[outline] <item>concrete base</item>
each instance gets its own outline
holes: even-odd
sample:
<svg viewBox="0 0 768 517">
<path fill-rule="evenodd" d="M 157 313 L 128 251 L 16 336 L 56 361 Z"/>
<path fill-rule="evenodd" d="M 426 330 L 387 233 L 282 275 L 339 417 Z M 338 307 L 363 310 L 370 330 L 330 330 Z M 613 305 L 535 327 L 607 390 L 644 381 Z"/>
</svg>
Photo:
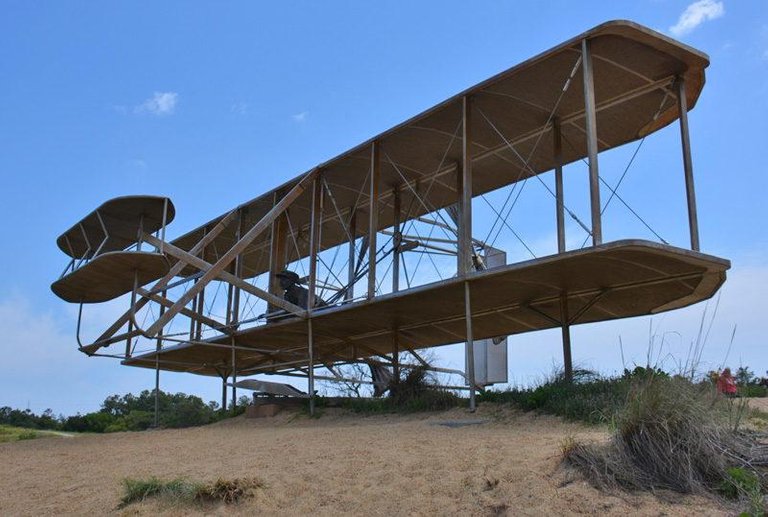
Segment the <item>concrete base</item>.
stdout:
<svg viewBox="0 0 768 517">
<path fill-rule="evenodd" d="M 245 416 L 247 418 L 256 418 L 273 417 L 279 413 L 282 409 L 281 405 L 275 404 L 261 404 L 259 405 L 250 405 L 246 407 Z"/>
</svg>

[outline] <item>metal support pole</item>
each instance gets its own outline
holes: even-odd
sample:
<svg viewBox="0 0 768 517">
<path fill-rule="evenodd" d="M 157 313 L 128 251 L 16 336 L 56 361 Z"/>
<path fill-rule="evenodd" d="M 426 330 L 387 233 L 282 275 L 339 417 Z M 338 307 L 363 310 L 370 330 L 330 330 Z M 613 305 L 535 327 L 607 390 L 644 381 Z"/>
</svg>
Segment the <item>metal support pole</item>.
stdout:
<svg viewBox="0 0 768 517">
<path fill-rule="evenodd" d="M 125 356 L 126 359 L 131 357 L 132 339 L 131 335 L 132 335 L 133 326 L 133 322 L 135 318 L 133 313 L 128 326 L 129 336 L 126 341 L 126 345 Z M 135 307 L 136 302 L 136 298 L 138 286 L 138 270 L 134 270 L 134 276 L 133 289 L 131 295 L 131 307 Z"/>
<path fill-rule="evenodd" d="M 394 245 L 392 275 L 392 292 L 398 292 L 400 283 L 400 264 L 401 256 L 400 247 L 402 239 L 401 226 L 401 205 L 400 190 L 398 186 L 393 189 L 393 241 Z M 394 382 L 399 382 L 399 334 L 396 327 L 393 332 L 392 349 L 393 376 Z"/>
<path fill-rule="evenodd" d="M 370 179 L 369 204 L 369 225 L 368 229 L 369 247 L 368 253 L 369 263 L 367 298 L 370 299 L 375 296 L 376 282 L 376 264 L 377 242 L 379 198 L 379 190 L 381 163 L 380 156 L 380 146 L 378 141 L 373 141 L 371 149 Z"/>
<path fill-rule="evenodd" d="M 154 426 L 156 429 L 159 425 L 159 392 L 160 378 L 159 357 L 159 353 L 162 348 L 162 337 L 164 328 L 161 328 L 157 338 L 156 344 L 155 384 L 154 418 Z M 161 316 L 165 311 L 165 306 L 160 305 L 159 311 Z M 166 291 L 162 291 L 162 296 L 165 297 L 167 293 Z"/>
<path fill-rule="evenodd" d="M 573 378 L 570 330 L 569 319 L 568 302 L 566 293 L 562 293 L 560 298 L 561 320 L 562 339 L 563 349 L 563 354 L 564 374 L 566 381 L 570 383 Z"/>
<path fill-rule="evenodd" d="M 309 360 L 308 379 L 309 405 L 309 411 L 311 416 L 314 416 L 315 404 L 314 373 L 313 362 L 314 364 L 314 344 L 312 322 L 311 316 L 307 318 L 308 330 L 308 362 Z"/>
<path fill-rule="evenodd" d="M 400 192 L 398 187 L 393 188 L 393 216 L 394 220 L 393 229 L 394 234 L 393 237 L 394 249 L 393 256 L 392 279 L 392 292 L 399 292 L 400 266 L 400 258 L 401 260 L 400 246 L 402 238 L 401 231 L 401 224 L 400 220 L 401 216 L 401 207 Z"/>
<path fill-rule="evenodd" d="M 349 236 L 350 234 L 348 253 L 348 288 L 344 296 L 344 300 L 348 302 L 352 301 L 354 297 L 354 284 L 356 273 L 356 261 L 357 255 L 355 247 L 356 229 L 356 217 L 357 213 L 353 211 L 350 218 L 349 227 Z"/>
<path fill-rule="evenodd" d="M 205 316 L 205 289 L 202 289 L 198 295 L 197 300 L 197 314 L 200 316 Z M 203 324 L 202 319 L 198 319 L 196 323 L 195 338 L 197 340 L 202 340 Z"/>
<path fill-rule="evenodd" d="M 323 200 L 322 178 L 319 176 L 315 180 L 313 185 L 311 210 L 310 219 L 310 254 L 307 307 L 308 315 L 307 319 L 308 323 L 308 386 L 310 411 L 310 415 L 314 415 L 315 402 L 314 385 L 314 344 L 312 326 L 313 309 L 315 304 L 317 272 L 317 256 L 320 244 L 320 225 L 322 220 Z"/>
<path fill-rule="evenodd" d="M 472 106 L 471 99 L 465 95 L 462 99 L 462 161 L 458 173 L 460 188 L 459 192 L 458 237 L 458 276 L 465 277 L 471 272 L 473 251 L 472 236 L 472 201 L 473 193 L 471 144 L 472 138 L 472 129 L 471 116 Z M 472 413 L 476 410 L 475 389 L 474 346 L 472 327 L 470 288 L 469 282 L 465 280 L 464 284 L 465 296 L 465 310 L 466 330 L 467 378 L 469 385 L 470 403 L 469 408 Z"/>
<path fill-rule="evenodd" d="M 190 317 L 189 328 L 189 340 L 191 341 L 195 339 L 196 320 Z M 198 313 L 198 302 L 199 296 L 197 296 L 192 300 L 191 313 Z M 195 279 L 193 285 L 199 280 Z"/>
<path fill-rule="evenodd" d="M 234 412 L 236 408 L 237 398 L 236 392 L 237 392 L 235 385 L 237 381 L 236 358 L 236 354 L 235 341 L 234 337 L 231 338 L 232 348 L 231 352 L 232 374 L 232 398 L 231 407 Z"/>
<path fill-rule="evenodd" d="M 566 248 L 565 232 L 564 213 L 564 194 L 563 177 L 562 154 L 562 138 L 560 120 L 556 118 L 553 121 L 553 143 L 555 166 L 556 194 L 556 211 L 557 229 L 558 253 L 563 253 Z"/>
<path fill-rule="evenodd" d="M 222 412 L 226 412 L 227 408 L 227 376 L 223 374 L 222 379 Z"/>
<path fill-rule="evenodd" d="M 275 275 L 285 269 L 286 261 L 287 241 L 287 227 L 285 214 L 280 214 L 272 224 L 270 243 L 270 256 L 268 288 L 268 292 L 276 296 L 283 297 L 283 290 L 280 286 L 280 281 Z M 267 309 L 267 313 L 271 313 L 275 311 L 277 307 L 272 304 L 268 304 Z M 275 193 L 274 205 L 278 200 Z"/>
<path fill-rule="evenodd" d="M 464 281 L 465 301 L 466 336 L 467 356 L 467 378 L 469 385 L 469 394 L 470 396 L 469 409 L 472 413 L 476 410 L 475 387 L 474 345 L 472 324 L 470 286 L 468 281 Z"/>
<path fill-rule="evenodd" d="M 677 82 L 678 104 L 683 158 L 687 200 L 691 249 L 698 252 L 700 249 L 695 192 L 692 161 L 690 145 L 689 128 L 687 114 L 687 101 L 684 78 L 680 77 Z"/>
<path fill-rule="evenodd" d="M 593 245 L 597 246 L 602 243 L 601 210 L 599 183 L 598 152 L 598 146 L 596 120 L 596 111 L 592 60 L 589 40 L 585 39 L 582 42 L 582 62 L 584 89 L 585 116 L 589 173 L 592 232 Z"/>
<path fill-rule="evenodd" d="M 472 128 L 471 121 L 471 99 L 465 95 L 462 100 L 462 160 L 460 169 L 458 173 L 461 178 L 460 183 L 458 225 L 458 276 L 465 276 L 470 272 L 472 264 L 472 199 L 473 195 L 472 188 L 471 132 Z"/>
</svg>

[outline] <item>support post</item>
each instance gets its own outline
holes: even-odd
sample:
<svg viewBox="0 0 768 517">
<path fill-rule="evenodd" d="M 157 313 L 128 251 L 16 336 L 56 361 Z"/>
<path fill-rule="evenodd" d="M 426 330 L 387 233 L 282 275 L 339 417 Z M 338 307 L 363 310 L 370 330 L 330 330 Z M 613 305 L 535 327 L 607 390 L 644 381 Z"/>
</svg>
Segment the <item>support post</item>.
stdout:
<svg viewBox="0 0 768 517">
<path fill-rule="evenodd" d="M 376 282 L 376 262 L 377 242 L 378 220 L 379 198 L 379 190 L 381 163 L 380 156 L 380 146 L 378 141 L 374 141 L 371 146 L 370 180 L 369 201 L 369 223 L 368 228 L 369 248 L 368 252 L 369 264 L 367 298 L 370 299 L 375 296 Z"/>
<path fill-rule="evenodd" d="M 572 382 L 573 376 L 570 330 L 567 293 L 563 292 L 560 298 L 561 326 L 562 333 L 563 355 L 564 373 L 565 379 L 568 383 Z"/>
<path fill-rule="evenodd" d="M 131 351 L 132 347 L 132 335 L 133 325 L 135 318 L 135 311 L 130 313 L 131 316 L 129 321 L 128 330 L 129 336 L 126 342 L 125 358 L 127 359 L 131 357 L 132 353 Z M 134 308 L 136 305 L 136 298 L 138 286 L 138 270 L 134 270 L 134 276 L 133 289 L 131 295 L 131 308 Z"/>
<path fill-rule="evenodd" d="M 202 317 L 204 317 L 205 315 L 205 289 L 202 289 L 198 295 L 197 302 L 197 313 L 201 318 L 197 318 L 196 324 L 195 339 L 199 341 L 202 339 L 202 335 L 203 329 L 202 330 L 203 322 Z"/>
<path fill-rule="evenodd" d="M 465 95 L 462 100 L 462 160 L 461 165 L 457 173 L 460 178 L 458 226 L 458 273 L 460 277 L 467 275 L 471 270 L 472 262 L 471 258 L 473 253 L 472 242 L 472 173 L 471 150 L 471 99 Z"/>
<path fill-rule="evenodd" d="M 159 392 L 160 378 L 159 357 L 159 353 L 162 348 L 162 338 L 164 329 L 161 329 L 158 335 L 156 343 L 155 368 L 155 390 L 154 413 L 154 426 L 156 429 L 159 425 Z M 166 306 L 160 305 L 159 311 L 161 316 L 165 312 Z M 168 292 L 163 291 L 161 296 L 165 297 Z"/>
<path fill-rule="evenodd" d="M 596 111 L 593 70 L 589 40 L 585 39 L 582 42 L 582 63 L 584 88 L 585 116 L 589 173 L 592 232 L 593 245 L 596 246 L 602 243 L 601 210 L 599 183 L 598 150 L 596 119 Z"/>
<path fill-rule="evenodd" d="M 285 214 L 281 214 L 274 221 L 271 229 L 268 292 L 274 296 L 283 297 L 283 292 L 279 280 L 275 275 L 285 269 L 286 261 L 287 239 L 287 227 Z M 267 314 L 274 312 L 277 306 L 268 303 L 267 310 Z M 276 193 L 275 195 L 274 205 L 278 201 Z"/>
<path fill-rule="evenodd" d="M 227 408 L 227 378 L 226 374 L 222 376 L 222 412 L 226 412 Z"/>
<path fill-rule="evenodd" d="M 564 211 L 564 190 L 563 181 L 562 148 L 562 137 L 560 120 L 556 117 L 553 121 L 553 143 L 555 166 L 556 194 L 556 211 L 557 229 L 558 253 L 562 253 L 566 250 Z"/>
<path fill-rule="evenodd" d="M 467 277 L 471 271 L 473 250 L 472 243 L 472 167 L 471 144 L 472 131 L 471 116 L 472 105 L 469 96 L 463 96 L 462 101 L 462 159 L 460 171 L 460 179 L 458 226 L 458 271 L 459 277 Z M 469 409 L 472 413 L 476 410 L 475 387 L 474 344 L 473 336 L 470 288 L 469 282 L 465 280 L 464 284 L 465 298 L 467 377 L 470 398 Z"/>
<path fill-rule="evenodd" d="M 354 284 L 356 273 L 356 261 L 357 255 L 355 247 L 356 229 L 356 219 L 357 212 L 353 211 L 350 216 L 349 229 L 349 235 L 350 235 L 348 251 L 348 288 L 344 295 L 344 299 L 347 303 L 354 299 Z"/>
<path fill-rule="evenodd" d="M 677 81 L 677 92 L 681 137 L 683 159 L 688 209 L 689 226 L 691 246 L 692 250 L 696 251 L 700 250 L 696 203 L 691 152 L 690 145 L 689 128 L 687 114 L 687 100 L 685 86 L 685 81 L 683 77 L 679 77 Z"/>
<path fill-rule="evenodd" d="M 471 295 L 469 281 L 464 281 L 465 301 L 466 336 L 467 356 L 467 379 L 469 386 L 469 397 L 470 395 L 469 408 L 470 412 L 476 411 L 475 386 L 474 344 L 472 324 L 471 307 Z"/>
<path fill-rule="evenodd" d="M 401 253 L 400 248 L 402 239 L 401 228 L 401 208 L 400 189 L 396 186 L 393 190 L 393 241 L 394 245 L 392 275 L 392 292 L 399 292 L 400 268 Z M 397 327 L 393 331 L 392 353 L 393 373 L 393 378 L 395 383 L 399 382 L 399 333 Z"/>
<path fill-rule="evenodd" d="M 232 398 L 231 407 L 234 412 L 236 408 L 237 397 L 235 385 L 237 381 L 237 372 L 235 340 L 234 337 L 231 337 L 232 349 L 231 348 L 232 384 Z"/>
<path fill-rule="evenodd" d="M 400 257 L 401 259 L 400 247 L 402 238 L 401 229 L 401 208 L 400 191 L 398 187 L 393 188 L 393 218 L 394 222 L 393 227 L 393 241 L 394 245 L 392 275 L 392 292 L 399 292 L 400 266 Z"/>
<path fill-rule="evenodd" d="M 312 324 L 313 311 L 315 303 L 317 272 L 317 256 L 320 244 L 320 224 L 322 219 L 323 201 L 322 179 L 319 175 L 313 183 L 310 222 L 310 253 L 307 308 L 308 338 L 308 386 L 310 415 L 314 415 L 315 402 L 314 385 L 314 344 Z"/>
</svg>

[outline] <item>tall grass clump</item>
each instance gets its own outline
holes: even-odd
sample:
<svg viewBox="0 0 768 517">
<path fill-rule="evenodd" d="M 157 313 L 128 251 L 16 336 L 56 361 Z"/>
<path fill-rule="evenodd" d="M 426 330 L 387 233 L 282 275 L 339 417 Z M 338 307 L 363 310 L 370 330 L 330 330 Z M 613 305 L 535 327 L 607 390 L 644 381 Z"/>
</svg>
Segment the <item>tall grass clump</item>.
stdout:
<svg viewBox="0 0 768 517">
<path fill-rule="evenodd" d="M 698 384 L 679 376 L 648 375 L 632 378 L 624 407 L 615 414 L 615 430 L 609 444 L 588 444 L 572 441 L 563 448 L 565 461 L 580 470 L 591 483 L 602 488 L 620 488 L 632 490 L 646 490 L 665 489 L 682 493 L 723 494 L 724 485 L 739 493 L 743 491 L 743 479 L 755 479 L 761 489 L 764 483 L 764 469 L 768 462 L 768 450 L 759 443 L 755 435 L 739 430 L 738 425 L 746 406 L 724 398 L 706 383 Z"/>
<path fill-rule="evenodd" d="M 596 424 L 610 422 L 615 414 L 623 405 L 627 397 L 631 377 L 638 373 L 627 372 L 624 377 L 610 378 L 602 377 L 591 371 L 577 368 L 573 373 L 573 379 L 570 383 L 561 372 L 557 372 L 548 380 L 537 387 L 524 389 L 513 389 L 505 391 L 487 391 L 479 395 L 478 400 L 482 402 L 511 403 L 526 411 L 539 411 L 561 416 L 567 419 Z M 638 368 L 636 372 L 645 368 Z"/>
<path fill-rule="evenodd" d="M 219 479 L 214 483 L 202 483 L 189 481 L 182 478 L 170 480 L 162 480 L 153 476 L 145 479 L 127 478 L 123 480 L 123 496 L 120 503 L 119 508 L 123 508 L 131 503 L 140 502 L 150 498 L 157 498 L 171 504 L 207 504 L 214 503 L 235 504 L 246 498 L 251 497 L 254 489 L 264 487 L 263 481 L 253 478 L 235 479 L 231 480 Z"/>
</svg>

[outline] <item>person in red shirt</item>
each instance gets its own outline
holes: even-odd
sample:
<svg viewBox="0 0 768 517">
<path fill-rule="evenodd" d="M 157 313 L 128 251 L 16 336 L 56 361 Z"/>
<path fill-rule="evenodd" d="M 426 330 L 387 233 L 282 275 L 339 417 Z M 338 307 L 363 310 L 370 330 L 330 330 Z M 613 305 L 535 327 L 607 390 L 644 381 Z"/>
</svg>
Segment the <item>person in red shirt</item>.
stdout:
<svg viewBox="0 0 768 517">
<path fill-rule="evenodd" d="M 727 396 L 731 397 L 736 396 L 737 392 L 737 386 L 734 378 L 731 373 L 730 368 L 725 368 L 718 378 L 716 385 L 718 392 L 722 393 Z"/>
</svg>

